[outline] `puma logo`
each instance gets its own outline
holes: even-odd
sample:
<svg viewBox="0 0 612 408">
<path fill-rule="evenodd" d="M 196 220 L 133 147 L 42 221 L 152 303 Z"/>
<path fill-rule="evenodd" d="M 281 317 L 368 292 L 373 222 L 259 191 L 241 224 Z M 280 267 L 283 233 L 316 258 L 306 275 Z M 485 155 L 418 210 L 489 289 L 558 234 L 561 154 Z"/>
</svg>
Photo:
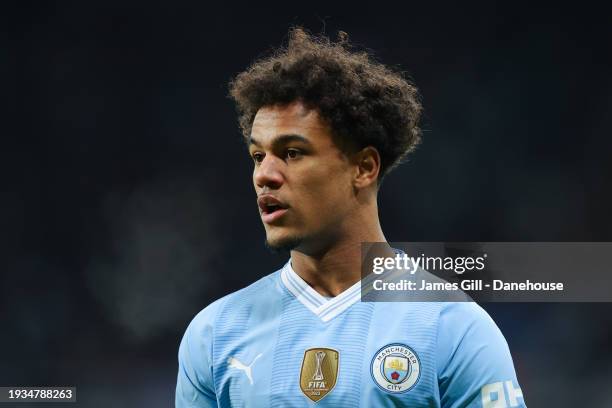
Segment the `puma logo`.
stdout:
<svg viewBox="0 0 612 408">
<path fill-rule="evenodd" d="M 262 356 L 262 352 L 260 354 L 256 356 L 249 366 L 246 365 L 234 357 L 229 357 L 228 361 L 229 367 L 238 369 L 244 371 L 249 380 L 251 385 L 253 385 L 252 371 L 252 367 L 255 362 Z"/>
</svg>

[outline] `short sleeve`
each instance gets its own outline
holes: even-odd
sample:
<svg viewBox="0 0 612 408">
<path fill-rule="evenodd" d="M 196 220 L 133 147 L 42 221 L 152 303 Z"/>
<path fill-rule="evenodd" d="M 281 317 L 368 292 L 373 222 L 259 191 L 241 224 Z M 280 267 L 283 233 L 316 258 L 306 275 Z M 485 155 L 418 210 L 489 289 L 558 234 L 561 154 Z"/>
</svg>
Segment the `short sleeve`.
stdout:
<svg viewBox="0 0 612 408">
<path fill-rule="evenodd" d="M 180 344 L 178 356 L 178 372 L 175 399 L 175 408 L 200 408 L 217 407 L 217 402 L 214 385 L 212 364 L 213 323 L 216 316 L 219 300 L 206 308 L 197 315 L 188 326 Z"/>
<path fill-rule="evenodd" d="M 442 309 L 438 328 L 437 351 L 437 359 L 438 381 L 441 406 L 445 408 L 471 407 L 476 408 L 487 408 L 526 407 L 520 387 L 517 380 L 513 362 L 507 343 L 500 330 L 486 312 L 479 306 L 472 302 L 449 303 Z"/>
</svg>

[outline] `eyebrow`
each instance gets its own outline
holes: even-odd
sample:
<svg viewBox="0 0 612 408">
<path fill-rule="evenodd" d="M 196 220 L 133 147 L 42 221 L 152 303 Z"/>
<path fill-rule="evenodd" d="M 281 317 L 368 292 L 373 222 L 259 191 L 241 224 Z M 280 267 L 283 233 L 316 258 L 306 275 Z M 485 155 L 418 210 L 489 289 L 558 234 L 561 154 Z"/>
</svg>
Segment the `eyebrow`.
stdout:
<svg viewBox="0 0 612 408">
<path fill-rule="evenodd" d="M 312 143 L 305 137 L 301 135 L 297 134 L 282 134 L 275 137 L 272 142 L 272 146 L 275 147 L 292 142 L 301 142 L 308 145 L 312 145 Z M 257 140 L 250 136 L 249 137 L 246 145 L 253 145 L 261 148 L 261 143 Z"/>
</svg>

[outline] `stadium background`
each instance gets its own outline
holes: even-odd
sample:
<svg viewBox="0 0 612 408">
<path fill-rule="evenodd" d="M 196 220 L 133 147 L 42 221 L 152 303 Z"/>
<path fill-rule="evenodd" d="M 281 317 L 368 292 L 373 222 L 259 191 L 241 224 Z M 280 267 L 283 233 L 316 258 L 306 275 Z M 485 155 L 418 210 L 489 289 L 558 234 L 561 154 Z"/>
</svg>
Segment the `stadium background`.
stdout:
<svg viewBox="0 0 612 408">
<path fill-rule="evenodd" d="M 424 142 L 410 160 L 386 179 L 380 198 L 382 224 L 390 241 L 612 241 L 611 151 L 612 89 L 609 17 L 588 7 L 501 7 L 488 3 L 446 6 L 424 3 L 386 6 L 319 8 L 311 4 L 271 7 L 182 3 L 97 1 L 4 5 L 2 72 L 6 115 L 2 128 L 4 186 L 1 213 L 3 263 L 0 279 L 0 385 L 77 385 L 79 406 L 166 407 L 173 404 L 177 346 L 185 326 L 196 312 L 213 300 L 246 285 L 281 266 L 286 256 L 268 254 L 251 184 L 251 164 L 240 139 L 232 103 L 226 96 L 228 79 L 285 38 L 292 23 L 334 36 L 339 29 L 347 31 L 354 44 L 372 49 L 379 60 L 409 72 L 422 92 L 425 109 Z M 508 340 L 527 402 L 533 407 L 612 406 L 612 397 L 606 388 L 612 381 L 612 308 L 610 304 L 542 304 L 485 304 Z"/>
</svg>

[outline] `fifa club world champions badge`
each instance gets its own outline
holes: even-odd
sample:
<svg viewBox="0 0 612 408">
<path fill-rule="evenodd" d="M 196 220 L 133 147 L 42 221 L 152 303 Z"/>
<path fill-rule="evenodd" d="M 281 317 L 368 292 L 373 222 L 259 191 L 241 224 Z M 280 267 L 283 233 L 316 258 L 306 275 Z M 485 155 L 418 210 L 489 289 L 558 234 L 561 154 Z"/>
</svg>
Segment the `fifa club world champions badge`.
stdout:
<svg viewBox="0 0 612 408">
<path fill-rule="evenodd" d="M 305 351 L 300 374 L 300 387 L 305 396 L 315 402 L 317 402 L 328 394 L 336 385 L 339 365 L 339 355 L 338 351 L 328 348 L 312 348 Z"/>
<path fill-rule="evenodd" d="M 385 391 L 391 393 L 400 393 L 407 392 L 415 386 L 420 377 L 420 362 L 416 353 L 409 346 L 399 343 L 394 343 L 382 347 L 375 355 L 372 360 L 371 367 L 372 378 L 379 387 Z"/>
</svg>

